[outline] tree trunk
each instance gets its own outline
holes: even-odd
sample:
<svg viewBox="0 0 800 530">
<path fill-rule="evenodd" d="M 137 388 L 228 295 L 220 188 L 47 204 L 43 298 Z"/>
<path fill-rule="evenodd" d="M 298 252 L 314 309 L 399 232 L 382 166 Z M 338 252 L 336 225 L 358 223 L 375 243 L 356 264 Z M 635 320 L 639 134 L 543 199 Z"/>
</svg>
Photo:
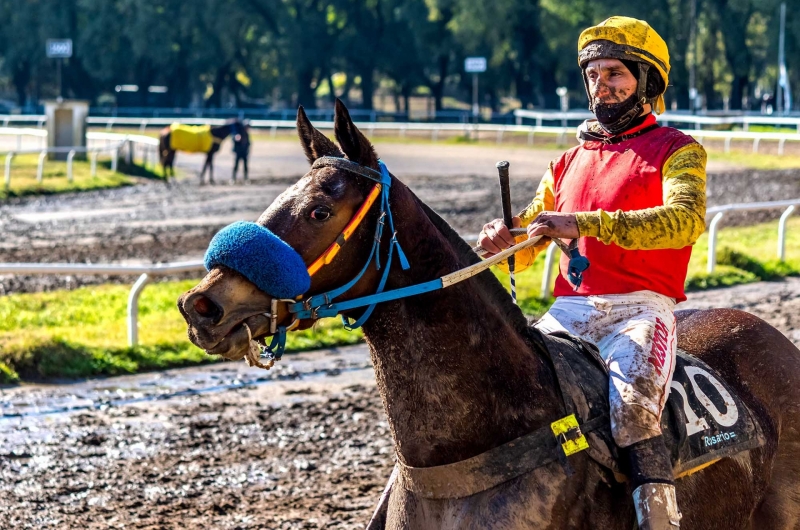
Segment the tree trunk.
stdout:
<svg viewBox="0 0 800 530">
<path fill-rule="evenodd" d="M 13 76 L 13 82 L 17 96 L 19 107 L 24 107 L 26 102 L 27 88 L 31 79 L 31 67 L 30 62 L 24 61 L 14 67 L 12 78 Z"/>
<path fill-rule="evenodd" d="M 228 67 L 225 65 L 217 69 L 213 86 L 213 92 L 206 102 L 206 108 L 220 108 L 222 105 L 221 97 L 222 93 L 222 89 L 225 84 L 228 72 Z"/>
<path fill-rule="evenodd" d="M 368 110 L 373 110 L 374 84 L 374 70 L 371 66 L 367 66 L 362 70 L 361 75 L 362 106 L 363 109 Z"/>
<path fill-rule="evenodd" d="M 329 95 L 331 104 L 334 105 L 336 100 L 336 92 L 333 77 L 333 73 L 329 72 L 327 79 L 328 84 L 330 93 Z"/>
<path fill-rule="evenodd" d="M 307 109 L 317 109 L 315 94 L 315 90 L 311 86 L 314 79 L 314 68 L 309 67 L 299 71 L 297 79 L 297 105 L 302 105 Z"/>
<path fill-rule="evenodd" d="M 749 84 L 749 77 L 746 75 L 739 75 L 734 77 L 731 88 L 730 110 L 743 110 L 743 100 L 746 89 Z"/>
<path fill-rule="evenodd" d="M 436 82 L 431 84 L 430 87 L 435 103 L 435 110 L 439 111 L 443 110 L 443 95 L 449 64 L 449 55 L 441 54 L 438 60 L 438 68 L 439 78 Z"/>
</svg>

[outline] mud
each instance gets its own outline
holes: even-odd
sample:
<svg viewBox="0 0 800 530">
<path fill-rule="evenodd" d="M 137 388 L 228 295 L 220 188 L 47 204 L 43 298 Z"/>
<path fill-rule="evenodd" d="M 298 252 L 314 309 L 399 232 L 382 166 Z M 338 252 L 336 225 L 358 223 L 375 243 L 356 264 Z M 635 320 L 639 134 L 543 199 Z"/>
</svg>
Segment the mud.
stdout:
<svg viewBox="0 0 800 530">
<path fill-rule="evenodd" d="M 364 528 L 393 465 L 392 443 L 364 346 L 293 356 L 280 362 L 277 376 L 239 363 L 82 383 L 74 387 L 27 387 L 2 393 L 4 417 L 0 418 L 0 528 L 129 528 L 146 529 L 269 528 Z M 70 412 L 58 411 L 77 403 L 81 404 Z"/>
</svg>

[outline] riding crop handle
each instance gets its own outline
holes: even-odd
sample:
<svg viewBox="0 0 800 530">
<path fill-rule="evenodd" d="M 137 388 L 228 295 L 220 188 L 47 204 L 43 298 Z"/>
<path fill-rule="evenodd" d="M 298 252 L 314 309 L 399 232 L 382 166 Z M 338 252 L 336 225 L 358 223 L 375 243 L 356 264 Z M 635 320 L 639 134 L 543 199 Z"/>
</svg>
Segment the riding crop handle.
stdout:
<svg viewBox="0 0 800 530">
<path fill-rule="evenodd" d="M 509 167 L 510 165 L 508 161 L 501 161 L 496 164 L 498 172 L 501 194 L 501 198 L 504 223 L 510 231 L 513 227 L 513 216 L 511 208 L 509 174 Z M 511 256 L 508 260 L 509 271 L 513 272 L 514 268 L 514 256 Z"/>
</svg>

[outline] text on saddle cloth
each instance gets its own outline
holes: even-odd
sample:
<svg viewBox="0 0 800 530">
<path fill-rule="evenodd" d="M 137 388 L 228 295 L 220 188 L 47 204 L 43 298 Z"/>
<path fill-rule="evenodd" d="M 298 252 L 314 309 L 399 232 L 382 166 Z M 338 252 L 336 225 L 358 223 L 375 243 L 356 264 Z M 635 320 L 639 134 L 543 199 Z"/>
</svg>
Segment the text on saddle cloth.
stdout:
<svg viewBox="0 0 800 530">
<path fill-rule="evenodd" d="M 753 414 L 736 393 L 710 366 L 679 349 L 671 389 L 661 421 L 662 432 L 673 462 L 673 472 L 676 477 L 688 474 L 720 459 L 764 445 L 764 439 L 761 429 Z M 565 401 L 574 408 L 579 421 L 583 423 L 608 409 L 608 376 L 598 356 L 590 355 L 590 347 L 575 347 L 576 339 L 563 333 L 556 333 L 546 339 L 554 364 L 559 364 L 556 371 Z M 589 455 L 599 463 L 620 474 L 621 469 L 617 461 L 618 448 L 613 441 L 609 424 L 588 434 Z"/>
</svg>

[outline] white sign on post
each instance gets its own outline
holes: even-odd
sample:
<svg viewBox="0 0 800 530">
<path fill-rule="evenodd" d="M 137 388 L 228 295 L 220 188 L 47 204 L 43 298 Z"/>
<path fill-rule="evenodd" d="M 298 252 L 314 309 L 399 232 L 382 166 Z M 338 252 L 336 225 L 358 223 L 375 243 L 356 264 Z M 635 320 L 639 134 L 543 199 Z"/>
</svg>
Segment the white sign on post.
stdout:
<svg viewBox="0 0 800 530">
<path fill-rule="evenodd" d="M 72 55 L 72 39 L 48 39 L 46 43 L 46 52 L 48 58 L 70 58 Z"/>
<path fill-rule="evenodd" d="M 465 59 L 464 66 L 465 72 L 470 73 L 482 73 L 486 71 L 487 67 L 487 61 L 485 57 L 468 57 Z"/>
</svg>

